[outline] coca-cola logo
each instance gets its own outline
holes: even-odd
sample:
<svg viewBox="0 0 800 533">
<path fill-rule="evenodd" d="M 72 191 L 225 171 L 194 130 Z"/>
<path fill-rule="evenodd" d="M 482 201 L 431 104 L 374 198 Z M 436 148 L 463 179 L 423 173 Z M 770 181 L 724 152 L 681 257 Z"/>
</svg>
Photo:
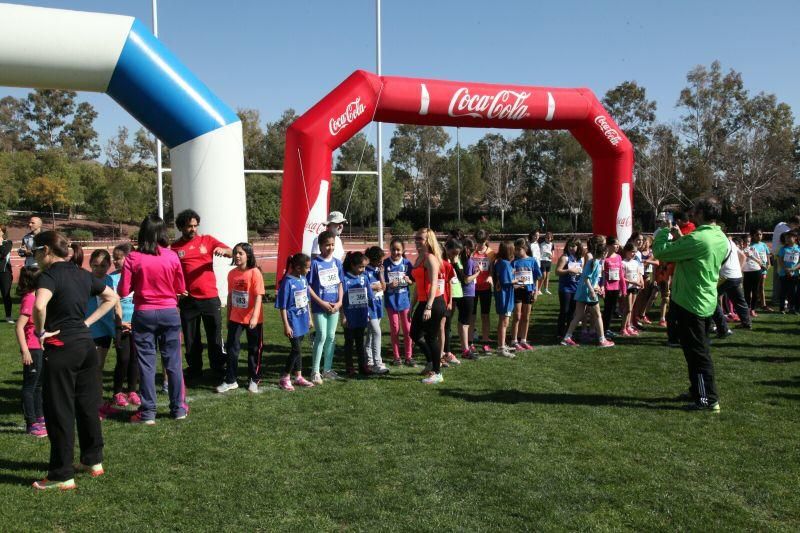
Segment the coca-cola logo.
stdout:
<svg viewBox="0 0 800 533">
<path fill-rule="evenodd" d="M 359 117 L 365 110 L 365 105 L 360 102 L 360 97 L 357 97 L 356 99 L 348 104 L 344 112 L 340 116 L 329 119 L 329 130 L 332 135 L 336 135 Z"/>
<path fill-rule="evenodd" d="M 594 121 L 600 128 L 611 144 L 615 146 L 622 141 L 622 137 L 620 132 L 610 126 L 605 116 L 601 115 L 595 117 Z"/>
<path fill-rule="evenodd" d="M 628 216 L 618 217 L 617 220 L 617 227 L 620 228 L 631 227 L 632 225 L 632 218 L 629 214 Z"/>
<path fill-rule="evenodd" d="M 327 226 L 323 223 L 315 222 L 308 222 L 305 226 L 305 230 L 313 233 L 318 234 L 325 230 Z"/>
<path fill-rule="evenodd" d="M 520 120 L 528 116 L 528 106 L 524 103 L 532 93 L 523 91 L 501 90 L 493 95 L 471 94 L 468 88 L 462 87 L 454 93 L 449 104 L 448 113 L 450 117 L 470 116 L 475 118 Z"/>
</svg>

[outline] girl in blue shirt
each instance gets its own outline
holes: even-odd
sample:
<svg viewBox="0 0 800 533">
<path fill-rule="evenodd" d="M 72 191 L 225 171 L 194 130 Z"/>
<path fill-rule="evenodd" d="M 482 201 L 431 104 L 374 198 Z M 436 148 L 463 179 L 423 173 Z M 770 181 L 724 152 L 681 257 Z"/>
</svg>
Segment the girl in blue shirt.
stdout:
<svg viewBox="0 0 800 533">
<path fill-rule="evenodd" d="M 291 347 L 279 384 L 280 388 L 287 391 L 293 391 L 294 387 L 289 378 L 294 373 L 294 385 L 305 387 L 313 387 L 315 383 L 307 381 L 302 375 L 302 356 L 300 350 L 301 343 L 310 326 L 309 299 L 308 285 L 306 279 L 310 266 L 310 257 L 302 253 L 298 253 L 288 257 L 286 271 L 282 280 L 276 297 L 275 308 L 280 310 L 281 317 L 284 328 L 284 333 L 290 341 Z"/>
<path fill-rule="evenodd" d="M 129 405 L 140 406 L 141 400 L 138 394 L 139 370 L 137 362 L 132 356 L 135 352 L 133 348 L 132 319 L 134 310 L 133 293 L 121 298 L 117 310 L 121 322 L 116 328 L 115 342 L 116 354 L 116 363 L 114 371 L 114 389 L 113 402 L 115 406 L 123 408 Z M 115 247 L 112 253 L 112 259 L 116 270 L 110 276 L 112 280 L 112 287 L 116 292 L 120 279 L 125 259 L 132 249 L 128 242 Z M 128 387 L 126 392 L 123 386 L 126 379 Z"/>
<path fill-rule="evenodd" d="M 373 297 L 370 302 L 370 315 L 366 333 L 366 348 L 367 362 L 373 373 L 380 375 L 386 374 L 390 371 L 383 363 L 381 352 L 381 320 L 383 316 L 383 304 L 385 285 L 383 278 L 383 269 L 382 262 L 384 253 L 382 247 L 374 246 L 367 249 L 365 253 L 368 263 L 365 269 L 365 274 L 370 282 L 373 293 Z"/>
<path fill-rule="evenodd" d="M 342 263 L 333 256 L 336 236 L 332 231 L 323 231 L 318 238 L 320 255 L 313 258 L 307 276 L 313 324 L 316 330 L 313 351 L 312 382 L 316 384 L 322 383 L 322 377 L 335 380 L 340 378 L 332 367 L 335 340 L 334 338 L 339 318 L 339 311 L 342 305 L 343 291 L 342 284 L 343 272 Z M 320 376 L 320 362 L 324 353 L 324 373 Z"/>
<path fill-rule="evenodd" d="M 367 261 L 365 255 L 360 252 L 351 252 L 346 255 L 344 263 L 345 274 L 343 280 L 344 301 L 343 305 L 344 317 L 343 323 L 345 335 L 345 363 L 349 377 L 355 375 L 352 358 L 354 345 L 357 352 L 360 375 L 371 375 L 372 371 L 367 364 L 367 357 L 364 345 L 364 336 L 366 327 L 369 323 L 371 302 L 374 297 L 370 281 L 364 273 Z"/>
<path fill-rule="evenodd" d="M 788 311 L 794 314 L 800 313 L 800 303 L 798 300 L 798 281 L 800 278 L 800 246 L 797 245 L 797 234 L 791 231 L 783 234 L 780 238 L 783 245 L 780 249 L 777 255 L 778 273 L 781 279 L 780 313 L 786 313 L 786 303 L 788 300 Z"/>
<path fill-rule="evenodd" d="M 505 241 L 500 244 L 493 266 L 493 285 L 495 289 L 495 305 L 498 316 L 498 349 L 501 356 L 514 358 L 514 353 L 506 344 L 506 335 L 510 317 L 514 310 L 514 270 L 511 262 L 514 258 L 514 245 L 512 241 Z"/>
<path fill-rule="evenodd" d="M 101 399 L 103 387 L 103 370 L 105 362 L 112 340 L 116 334 L 115 311 L 111 310 L 90 326 L 90 332 L 95 344 L 98 358 L 98 374 L 97 378 L 100 385 Z M 93 275 L 103 280 L 106 286 L 113 288 L 113 280 L 108 274 L 111 264 L 111 256 L 106 249 L 97 249 L 90 255 L 90 267 Z M 106 401 L 98 408 L 98 413 L 101 420 L 114 411 L 111 401 Z M 102 300 L 98 297 L 90 297 L 86 309 L 87 319 L 99 306 Z"/>
<path fill-rule="evenodd" d="M 513 346 L 515 350 L 524 351 L 534 349 L 527 341 L 527 336 L 530 323 L 530 311 L 535 299 L 537 282 L 542 275 L 538 260 L 533 257 L 529 257 L 527 251 L 529 250 L 528 241 L 523 238 L 515 240 L 515 258 L 513 262 L 514 274 L 514 319 L 512 329 Z"/>
<path fill-rule="evenodd" d="M 615 346 L 613 342 L 605 338 L 599 304 L 599 297 L 601 290 L 599 283 L 602 273 L 602 265 L 607 253 L 605 237 L 598 235 L 594 235 L 588 241 L 588 251 L 590 255 L 583 268 L 578 287 L 575 296 L 577 302 L 574 317 L 561 343 L 565 346 L 579 346 L 571 337 L 578 324 L 588 316 L 599 336 L 599 347 L 610 347 Z"/>
<path fill-rule="evenodd" d="M 582 244 L 579 238 L 569 238 L 566 243 L 564 251 L 557 261 L 556 272 L 559 278 L 559 286 L 558 290 L 559 300 L 559 312 L 557 322 L 557 333 L 559 337 L 563 337 L 574 314 L 576 303 L 574 299 L 575 294 L 583 267 L 583 259 L 579 254 Z"/>
<path fill-rule="evenodd" d="M 410 335 L 410 315 L 411 303 L 409 295 L 409 287 L 413 282 L 411 278 L 412 263 L 404 257 L 404 242 L 399 237 L 394 237 L 390 243 L 390 256 L 383 261 L 383 280 L 385 284 L 385 305 L 389 323 L 394 365 L 401 365 L 401 356 L 399 334 L 401 328 L 403 333 L 403 352 L 406 366 L 415 366 L 413 358 L 413 345 Z"/>
</svg>

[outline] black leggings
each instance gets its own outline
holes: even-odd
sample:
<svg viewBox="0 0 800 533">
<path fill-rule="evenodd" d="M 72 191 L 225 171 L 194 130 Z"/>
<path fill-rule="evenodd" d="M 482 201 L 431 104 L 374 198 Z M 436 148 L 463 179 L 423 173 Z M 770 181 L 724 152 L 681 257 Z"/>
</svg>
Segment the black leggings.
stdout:
<svg viewBox="0 0 800 533">
<path fill-rule="evenodd" d="M 557 326 L 558 338 L 563 337 L 566 333 L 568 327 L 573 317 L 575 311 L 576 303 L 574 299 L 575 293 L 569 292 L 559 291 L 559 310 Z"/>
<path fill-rule="evenodd" d="M 294 337 L 290 339 L 290 343 L 291 347 L 284 368 L 284 373 L 289 374 L 293 372 L 301 372 L 302 364 L 302 356 L 300 350 L 301 343 L 304 337 L 303 335 L 298 337 Z"/>
<path fill-rule="evenodd" d="M 125 390 L 123 386 L 126 379 L 128 385 L 127 392 L 137 392 L 139 383 L 139 366 L 136 359 L 136 354 L 132 334 L 129 332 L 123 333 L 118 329 L 115 341 L 116 352 L 117 358 L 114 370 L 114 395 Z"/>
<path fill-rule="evenodd" d="M 603 319 L 603 325 L 604 331 L 608 331 L 613 320 L 619 296 L 619 290 L 606 290 L 605 293 L 603 313 L 602 317 Z"/>
<path fill-rule="evenodd" d="M 345 341 L 344 345 L 345 355 L 345 364 L 348 371 L 353 369 L 353 362 L 352 353 L 354 345 L 357 353 L 357 358 L 360 372 L 365 372 L 367 365 L 367 358 L 364 343 L 365 327 L 344 327 L 344 333 Z"/>
<path fill-rule="evenodd" d="M 415 344 L 425 356 L 427 362 L 431 364 L 433 372 L 440 372 L 441 354 L 439 347 L 439 336 L 442 319 L 445 315 L 446 308 L 443 296 L 439 296 L 434 299 L 431 311 L 431 317 L 428 321 L 423 320 L 426 302 L 418 302 L 417 306 L 412 317 L 410 334 Z"/>
<path fill-rule="evenodd" d="M 760 297 L 760 292 L 762 277 L 761 271 L 750 271 L 748 272 L 743 272 L 743 284 L 745 300 L 751 310 L 757 309 Z"/>
<path fill-rule="evenodd" d="M 12 301 L 11 297 L 12 277 L 12 272 L 8 270 L 6 271 L 0 272 L 0 293 L 2 296 L 6 317 L 11 317 L 12 313 Z"/>
<path fill-rule="evenodd" d="M 456 310 L 459 305 L 461 298 L 453 299 L 453 309 L 449 311 L 445 310 L 445 326 L 443 344 L 443 349 L 444 353 L 448 353 L 452 351 L 451 348 L 451 327 Z"/>
</svg>

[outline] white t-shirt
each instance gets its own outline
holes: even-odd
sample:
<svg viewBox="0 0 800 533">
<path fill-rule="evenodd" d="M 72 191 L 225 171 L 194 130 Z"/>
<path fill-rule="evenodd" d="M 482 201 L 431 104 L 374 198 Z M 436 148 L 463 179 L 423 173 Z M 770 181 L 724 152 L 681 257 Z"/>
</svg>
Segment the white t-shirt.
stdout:
<svg viewBox="0 0 800 533">
<path fill-rule="evenodd" d="M 728 242 L 728 251 L 725 255 L 729 255 L 726 261 L 724 261 L 720 269 L 720 277 L 723 277 L 727 279 L 741 279 L 743 276 L 736 245 L 729 239 Z"/>
<path fill-rule="evenodd" d="M 641 264 L 635 259 L 637 258 L 633 258 L 629 260 L 623 260 L 622 264 L 624 275 L 625 280 L 630 283 L 637 283 L 639 279 Z"/>
<path fill-rule="evenodd" d="M 553 244 L 552 242 L 542 241 L 539 246 L 540 246 L 541 261 L 552 261 L 552 254 Z"/>
<path fill-rule="evenodd" d="M 787 223 L 783 222 L 779 222 L 775 227 L 773 231 L 772 242 L 772 247 L 771 249 L 773 254 L 777 254 L 781 247 L 780 236 L 785 233 L 791 230 L 791 227 Z"/>
<path fill-rule="evenodd" d="M 539 244 L 540 243 L 535 242 L 530 245 L 531 256 L 537 260 L 540 263 L 542 258 L 541 254 L 541 250 Z"/>
<path fill-rule="evenodd" d="M 757 258 L 761 259 L 757 251 L 750 246 L 744 250 L 744 254 L 746 258 L 742 266 L 742 272 L 753 272 L 757 271 L 761 272 L 762 268 L 753 258 Z"/>
<path fill-rule="evenodd" d="M 343 244 L 338 234 L 335 238 L 335 245 L 334 249 L 333 256 L 343 262 L 346 253 L 344 249 Z M 318 237 L 315 237 L 312 244 L 311 255 L 319 255 L 320 253 L 319 245 L 318 241 Z"/>
</svg>

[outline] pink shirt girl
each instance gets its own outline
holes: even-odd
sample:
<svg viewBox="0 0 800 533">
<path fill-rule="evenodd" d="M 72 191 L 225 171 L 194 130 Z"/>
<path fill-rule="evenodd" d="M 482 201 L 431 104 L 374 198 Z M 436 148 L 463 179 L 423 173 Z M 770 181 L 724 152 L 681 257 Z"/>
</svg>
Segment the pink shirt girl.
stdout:
<svg viewBox="0 0 800 533">
<path fill-rule="evenodd" d="M 134 250 L 127 256 L 124 263 L 117 292 L 121 295 L 128 295 L 133 291 L 134 307 L 138 310 L 145 311 L 172 308 L 177 307 L 177 295 L 185 292 L 185 281 L 180 261 L 176 253 L 170 249 L 158 246 L 158 255 L 144 254 Z"/>
</svg>

